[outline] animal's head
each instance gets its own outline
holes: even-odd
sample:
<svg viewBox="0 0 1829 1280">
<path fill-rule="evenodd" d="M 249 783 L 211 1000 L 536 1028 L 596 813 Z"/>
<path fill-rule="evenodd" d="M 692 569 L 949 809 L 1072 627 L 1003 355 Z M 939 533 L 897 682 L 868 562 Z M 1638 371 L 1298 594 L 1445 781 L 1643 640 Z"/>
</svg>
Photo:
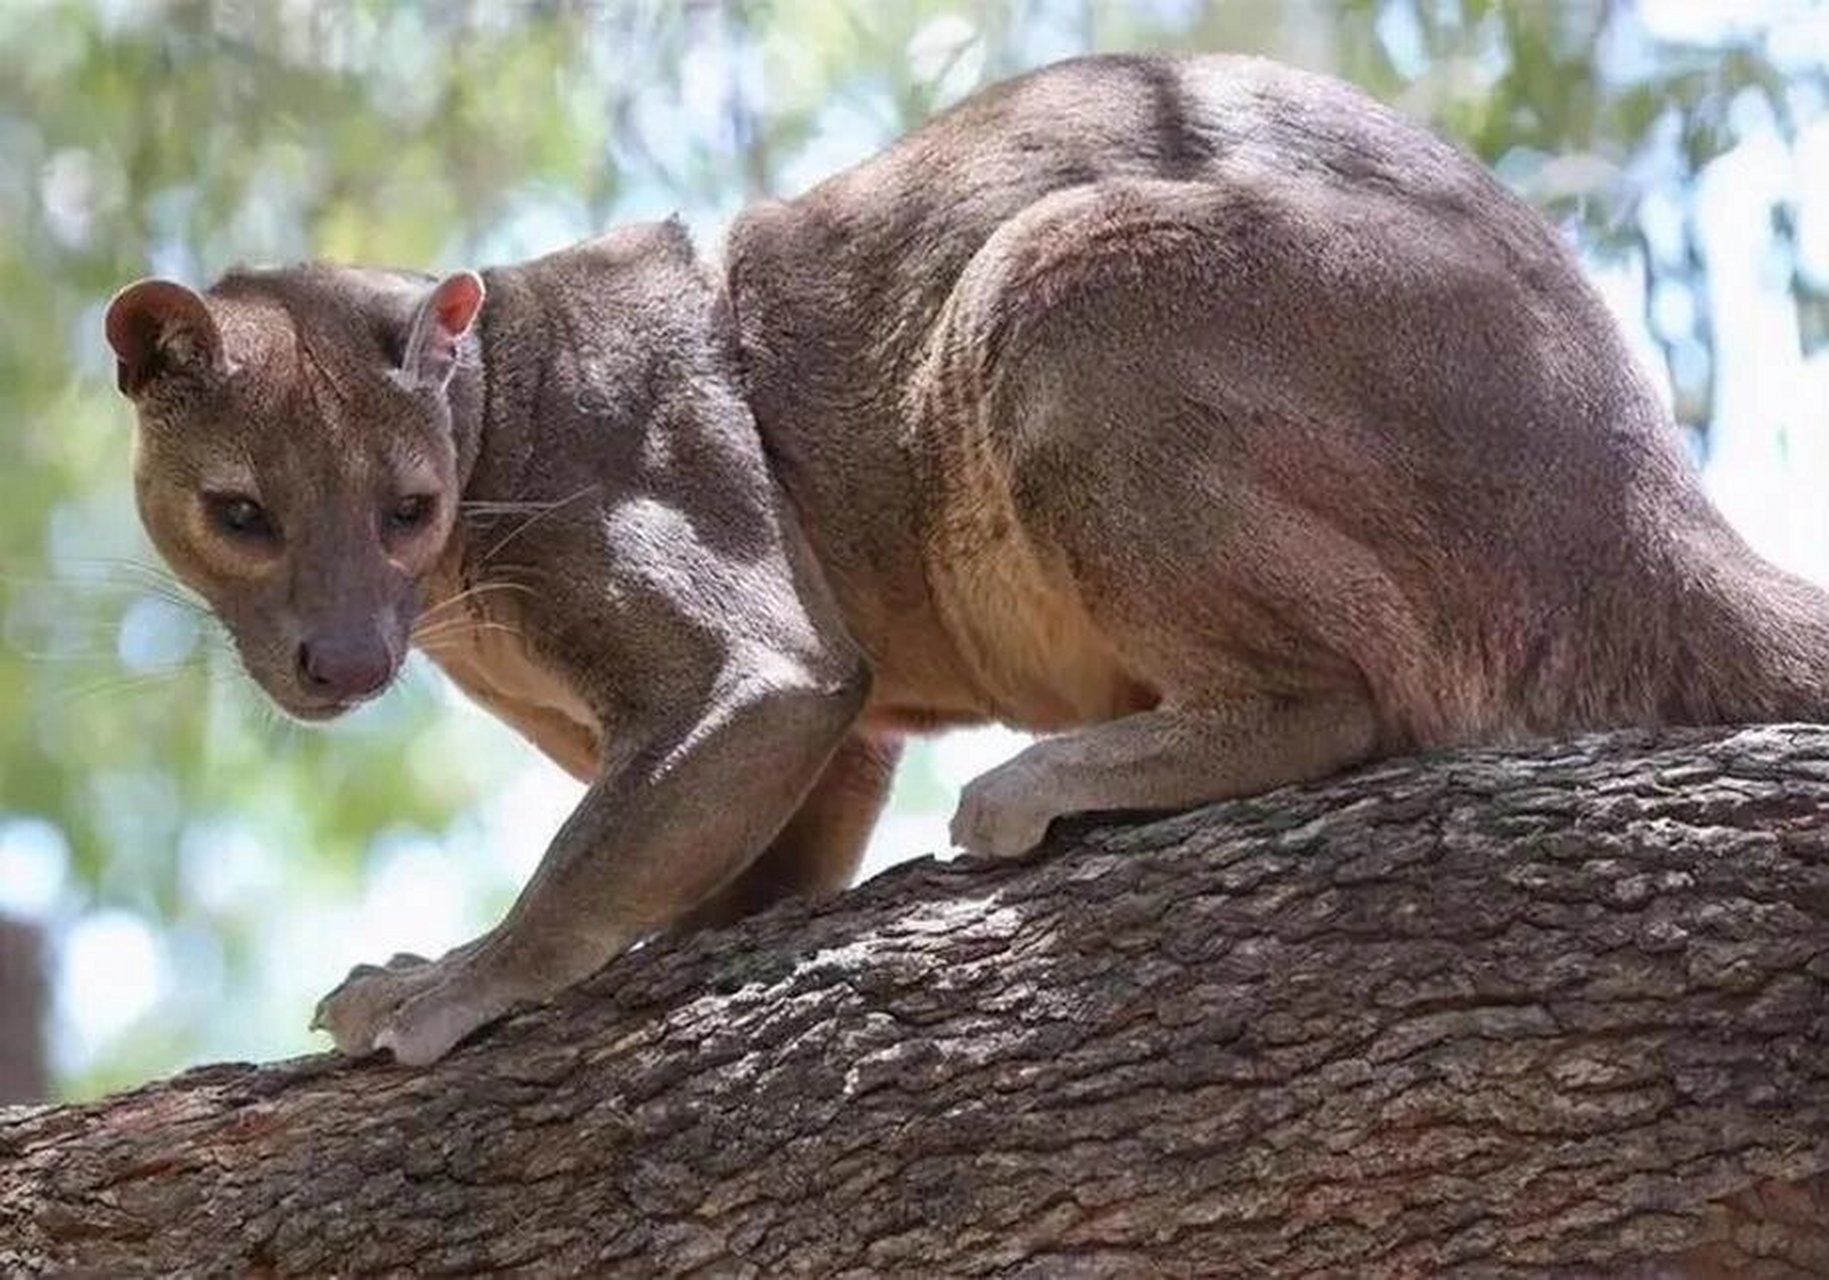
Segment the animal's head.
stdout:
<svg viewBox="0 0 1829 1280">
<path fill-rule="evenodd" d="M 106 334 L 117 358 L 117 383 L 137 409 L 135 480 L 139 512 L 152 540 L 177 575 L 203 596 L 232 635 L 246 670 L 285 711 L 304 719 L 329 719 L 382 690 L 399 670 L 419 603 L 421 582 L 441 559 L 456 516 L 460 482 L 452 383 L 484 299 L 481 278 L 465 271 L 438 282 L 350 268 L 310 267 L 232 274 L 203 294 L 167 280 L 145 279 L 119 292 L 107 311 Z"/>
</svg>

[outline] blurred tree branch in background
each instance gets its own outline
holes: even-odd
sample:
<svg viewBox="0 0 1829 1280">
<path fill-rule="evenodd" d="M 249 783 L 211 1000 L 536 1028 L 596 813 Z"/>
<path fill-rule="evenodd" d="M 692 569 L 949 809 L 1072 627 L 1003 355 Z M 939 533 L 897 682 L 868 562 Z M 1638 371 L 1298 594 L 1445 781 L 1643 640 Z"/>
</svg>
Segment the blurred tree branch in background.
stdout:
<svg viewBox="0 0 1829 1280">
<path fill-rule="evenodd" d="M 48 979 L 43 932 L 37 924 L 0 916 L 0 1105 L 37 1102 L 49 1097 L 50 1082 L 44 1043 L 48 987 Z"/>
</svg>

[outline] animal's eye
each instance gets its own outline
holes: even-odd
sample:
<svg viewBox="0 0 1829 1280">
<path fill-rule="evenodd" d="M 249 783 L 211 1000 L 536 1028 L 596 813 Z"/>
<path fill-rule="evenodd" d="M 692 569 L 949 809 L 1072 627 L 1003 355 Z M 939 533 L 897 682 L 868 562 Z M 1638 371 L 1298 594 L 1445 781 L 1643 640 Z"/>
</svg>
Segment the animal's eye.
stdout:
<svg viewBox="0 0 1829 1280">
<path fill-rule="evenodd" d="M 436 507 L 436 499 L 432 494 L 409 495 L 397 499 L 387 511 L 387 522 L 394 532 L 410 532 L 423 526 L 429 521 Z"/>
<path fill-rule="evenodd" d="M 238 494 L 205 494 L 205 505 L 214 524 L 223 532 L 233 537 L 248 540 L 274 540 L 278 534 L 277 525 L 267 511 L 254 499 Z"/>
</svg>

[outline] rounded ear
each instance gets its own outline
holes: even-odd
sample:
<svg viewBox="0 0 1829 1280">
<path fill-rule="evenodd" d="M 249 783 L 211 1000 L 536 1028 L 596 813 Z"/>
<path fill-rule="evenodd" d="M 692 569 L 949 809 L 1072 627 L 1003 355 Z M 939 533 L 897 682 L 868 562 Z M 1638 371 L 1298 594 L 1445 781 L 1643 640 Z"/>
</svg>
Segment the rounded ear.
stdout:
<svg viewBox="0 0 1829 1280">
<path fill-rule="evenodd" d="M 401 379 L 407 386 L 443 389 L 455 367 L 460 342 L 471 329 L 481 309 L 485 295 L 483 280 L 475 272 L 466 270 L 447 276 L 434 287 L 421 303 L 410 330 L 400 370 Z"/>
<path fill-rule="evenodd" d="M 128 286 L 115 295 L 106 312 L 105 334 L 117 357 L 117 385 L 124 394 L 135 396 L 153 379 L 177 371 L 201 372 L 218 366 L 221 359 L 221 335 L 201 297 L 184 285 L 166 279 L 147 278 Z"/>
</svg>

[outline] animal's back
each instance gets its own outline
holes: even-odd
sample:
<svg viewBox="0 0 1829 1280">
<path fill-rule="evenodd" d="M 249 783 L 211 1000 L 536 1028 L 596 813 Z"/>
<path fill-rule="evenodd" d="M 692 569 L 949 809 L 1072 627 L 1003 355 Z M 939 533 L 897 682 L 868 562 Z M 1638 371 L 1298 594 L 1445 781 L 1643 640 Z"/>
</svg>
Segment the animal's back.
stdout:
<svg viewBox="0 0 1829 1280">
<path fill-rule="evenodd" d="M 1666 415 L 1560 236 L 1469 157 L 1350 87 L 1266 62 L 1223 57 L 1096 57 L 1059 64 L 981 93 L 796 201 L 751 215 L 733 235 L 731 275 L 759 425 L 892 699 L 1052 726 L 1148 706 L 1162 690 L 1097 619 L 1100 569 L 1148 545 L 1163 553 L 1112 576 L 1185 605 L 1190 577 L 1287 558 L 1272 534 L 1285 527 L 1294 558 L 1332 544 L 1336 582 L 1297 601 L 1260 582 L 1226 581 L 1232 619 L 1267 614 L 1269 625 L 1206 635 L 1220 649 L 1289 651 L 1279 627 L 1309 631 L 1323 663 L 1365 668 L 1402 741 L 1477 738 L 1565 726 L 1722 717 L 1742 695 L 1672 678 L 1688 618 L 1676 598 L 1696 577 L 1744 595 L 1744 550 L 1700 495 Z M 1703 628 L 1745 642 L 1747 601 L 1734 600 Z"/>
</svg>

